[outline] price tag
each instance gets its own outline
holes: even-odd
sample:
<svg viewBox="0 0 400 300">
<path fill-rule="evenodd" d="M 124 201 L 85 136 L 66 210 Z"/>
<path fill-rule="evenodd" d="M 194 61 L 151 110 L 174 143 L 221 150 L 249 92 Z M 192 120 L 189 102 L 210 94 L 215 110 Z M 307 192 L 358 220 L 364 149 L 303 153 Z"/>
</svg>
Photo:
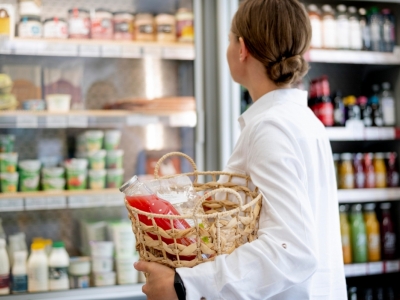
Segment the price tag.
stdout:
<svg viewBox="0 0 400 300">
<path fill-rule="evenodd" d="M 121 57 L 126 58 L 142 58 L 141 49 L 139 46 L 131 45 L 123 45 L 122 48 Z"/>
<path fill-rule="evenodd" d="M 143 47 L 143 56 L 157 58 L 161 58 L 162 56 L 162 48 L 157 46 L 156 47 L 152 47 L 148 46 L 147 47 Z"/>
<path fill-rule="evenodd" d="M 46 198 L 38 197 L 31 197 L 33 198 L 27 197 L 29 198 L 25 198 L 25 209 L 28 210 L 38 210 L 47 209 L 47 203 Z"/>
<path fill-rule="evenodd" d="M 46 128 L 66 128 L 67 126 L 67 118 L 66 116 L 56 115 L 54 116 L 47 116 L 46 119 Z"/>
<path fill-rule="evenodd" d="M 105 201 L 105 205 L 108 206 L 123 206 L 124 204 L 124 195 L 121 193 L 116 194 L 106 195 Z"/>
<path fill-rule="evenodd" d="M 397 260 L 395 261 L 386 261 L 385 264 L 385 272 L 388 273 L 398 272 L 400 269 L 399 261 Z"/>
<path fill-rule="evenodd" d="M 38 120 L 37 116 L 29 115 L 22 115 L 16 117 L 16 127 L 19 128 L 37 128 L 38 126 Z"/>
<path fill-rule="evenodd" d="M 370 262 L 368 265 L 368 273 L 369 275 L 376 274 L 380 274 L 384 273 L 384 266 L 383 262 Z"/>
<path fill-rule="evenodd" d="M 169 122 L 171 127 L 195 127 L 197 122 L 197 117 L 195 112 L 184 112 L 186 113 L 175 114 L 170 116 L 169 118 Z"/>
<path fill-rule="evenodd" d="M 47 209 L 63 209 L 67 207 L 67 200 L 65 196 L 52 196 L 46 198 L 47 205 Z"/>
<path fill-rule="evenodd" d="M 174 59 L 189 60 L 193 60 L 195 57 L 194 47 L 177 48 L 173 47 L 165 47 L 163 50 L 163 55 L 162 55 L 164 59 Z"/>
<path fill-rule="evenodd" d="M 105 57 L 121 57 L 121 55 L 122 51 L 121 46 L 117 45 L 102 45 L 102 56 Z"/>
<path fill-rule="evenodd" d="M 81 44 L 80 47 L 79 55 L 85 57 L 99 57 L 100 55 L 100 49 L 101 49 L 100 45 L 93 45 L 87 44 L 89 45 Z"/>
<path fill-rule="evenodd" d="M 68 197 L 68 207 L 71 208 L 79 208 L 86 207 L 90 206 L 90 202 L 91 202 L 90 196 L 84 196 L 78 195 L 80 196 L 72 196 Z"/>
<path fill-rule="evenodd" d="M 38 54 L 44 55 L 55 56 L 77 56 L 78 54 L 78 45 L 74 44 L 64 43 L 49 43 L 45 45 L 47 46 Z"/>
<path fill-rule="evenodd" d="M 69 117 L 68 115 L 68 127 L 75 128 L 87 128 L 89 123 L 88 118 L 87 116 L 74 115 L 70 115 Z"/>
<path fill-rule="evenodd" d="M 129 126 L 141 126 L 151 124 L 159 123 L 160 119 L 156 116 L 148 116 L 138 114 L 127 116 L 126 123 Z"/>
<path fill-rule="evenodd" d="M 7 211 L 23 211 L 24 209 L 23 199 L 21 198 L 14 198 L 10 199 L 1 199 L 0 202 L 0 211 L 6 212 Z"/>
<path fill-rule="evenodd" d="M 353 264 L 352 276 L 362 276 L 367 274 L 367 263 L 361 263 L 357 264 Z"/>
<path fill-rule="evenodd" d="M 346 277 L 350 277 L 353 276 L 353 270 L 352 266 L 354 265 L 347 264 L 345 266 L 344 264 L 344 269 L 345 275 Z"/>
<path fill-rule="evenodd" d="M 374 127 L 368 127 L 370 128 L 365 128 L 365 139 L 368 140 L 377 140 L 381 139 L 380 132 L 380 128 Z"/>
</svg>

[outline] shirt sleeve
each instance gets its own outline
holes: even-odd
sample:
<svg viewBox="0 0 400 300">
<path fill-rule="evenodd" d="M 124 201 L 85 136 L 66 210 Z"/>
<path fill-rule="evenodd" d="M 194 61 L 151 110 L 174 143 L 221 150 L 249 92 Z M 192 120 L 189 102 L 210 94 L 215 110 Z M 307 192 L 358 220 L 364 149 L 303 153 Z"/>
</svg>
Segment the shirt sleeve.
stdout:
<svg viewBox="0 0 400 300">
<path fill-rule="evenodd" d="M 259 187 L 264 196 L 260 217 L 258 236 L 257 240 L 239 247 L 229 255 L 218 256 L 214 261 L 201 264 L 193 268 L 181 268 L 177 269 L 186 287 L 187 299 L 199 299 L 204 296 L 207 300 L 214 299 L 266 299 L 282 292 L 297 284 L 304 282 L 313 275 L 317 268 L 316 237 L 313 214 L 308 198 L 306 168 L 301 158 L 301 153 L 295 138 L 290 136 L 278 123 L 261 121 L 250 136 L 248 145 L 249 153 L 247 161 L 247 171 L 251 177 L 254 184 Z"/>
</svg>

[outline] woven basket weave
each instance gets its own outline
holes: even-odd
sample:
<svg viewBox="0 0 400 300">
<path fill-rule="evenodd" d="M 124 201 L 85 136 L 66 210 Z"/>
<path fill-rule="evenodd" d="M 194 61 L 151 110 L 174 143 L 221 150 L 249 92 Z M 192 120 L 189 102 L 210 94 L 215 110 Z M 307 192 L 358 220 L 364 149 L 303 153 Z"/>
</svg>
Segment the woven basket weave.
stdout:
<svg viewBox="0 0 400 300">
<path fill-rule="evenodd" d="M 136 246 L 141 260 L 160 263 L 174 268 L 181 267 L 192 267 L 201 263 L 212 260 L 218 255 L 229 254 L 236 248 L 246 243 L 257 239 L 258 222 L 262 201 L 262 197 L 257 188 L 251 188 L 251 182 L 250 177 L 242 174 L 214 171 L 203 172 L 198 170 L 193 160 L 185 154 L 178 152 L 173 152 L 163 156 L 158 162 L 155 169 L 155 178 L 159 178 L 159 167 L 164 160 L 171 156 L 181 156 L 187 159 L 193 166 L 193 172 L 178 175 L 166 176 L 161 178 L 168 178 L 185 175 L 194 177 L 193 185 L 196 191 L 204 194 L 195 206 L 191 214 L 181 215 L 162 215 L 145 212 L 130 206 L 126 199 L 125 203 L 132 224 L 132 228 L 136 238 Z M 173 223 L 177 219 L 191 220 L 196 225 L 191 228 L 183 230 L 175 229 Z M 157 226 L 155 219 L 169 219 L 172 228 L 166 231 Z M 151 221 L 152 227 L 139 221 L 139 215 L 147 216 Z M 186 246 L 176 241 L 183 238 L 195 240 L 195 242 Z M 201 176 L 212 178 L 210 182 L 202 183 L 198 182 Z M 161 238 L 171 239 L 175 242 L 168 245 Z M 220 176 L 224 176 L 225 182 L 217 182 Z M 236 181 L 245 182 L 245 185 L 239 185 L 232 182 Z"/>
</svg>

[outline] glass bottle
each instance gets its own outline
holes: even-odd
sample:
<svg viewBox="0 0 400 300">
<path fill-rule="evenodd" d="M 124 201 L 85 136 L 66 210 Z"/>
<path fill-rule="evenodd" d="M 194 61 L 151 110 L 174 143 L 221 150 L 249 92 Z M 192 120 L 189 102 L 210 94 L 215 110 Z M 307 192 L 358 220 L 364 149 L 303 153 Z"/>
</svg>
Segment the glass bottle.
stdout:
<svg viewBox="0 0 400 300">
<path fill-rule="evenodd" d="M 353 262 L 358 263 L 367 262 L 368 258 L 366 229 L 363 217 L 361 204 L 356 204 L 351 207 L 350 219 L 351 237 L 352 252 Z"/>
<path fill-rule="evenodd" d="M 340 91 L 337 91 L 335 96 L 334 99 L 334 125 L 337 126 L 344 126 L 345 124 L 346 119 L 345 118 L 345 107 L 342 99 L 342 95 Z"/>
<path fill-rule="evenodd" d="M 333 126 L 334 122 L 333 113 L 334 115 L 332 101 L 330 97 L 330 91 L 329 82 L 327 76 L 322 76 L 320 80 L 319 79 L 321 96 L 319 98 L 317 94 L 317 96 L 320 100 L 313 106 L 313 110 L 318 119 L 326 126 Z M 318 89 L 317 93 L 320 91 Z"/>
<path fill-rule="evenodd" d="M 382 89 L 380 97 L 380 102 L 382 110 L 383 118 L 383 124 L 386 126 L 395 126 L 395 100 L 392 92 L 390 83 L 386 82 L 382 83 Z"/>
<path fill-rule="evenodd" d="M 359 105 L 361 114 L 361 118 L 363 122 L 365 127 L 370 127 L 373 125 L 372 116 L 372 110 L 371 106 L 368 105 L 368 101 L 367 97 L 363 96 L 361 96 L 357 98 L 357 104 Z"/>
<path fill-rule="evenodd" d="M 357 294 L 357 287 L 350 287 L 348 290 L 348 300 L 356 300 L 358 299 Z"/>
<path fill-rule="evenodd" d="M 358 154 L 354 155 L 354 163 L 353 161 L 354 168 L 355 184 L 355 188 L 356 188 L 360 189 L 365 188 L 365 175 L 363 163 L 363 154 L 361 153 L 356 153 Z"/>
<path fill-rule="evenodd" d="M 384 160 L 384 154 L 382 153 L 375 153 L 374 156 L 373 162 L 375 173 L 375 187 L 378 188 L 386 188 L 387 184 L 386 179 L 387 174 L 386 172 L 386 168 Z"/>
<path fill-rule="evenodd" d="M 342 246 L 343 260 L 344 264 L 348 264 L 352 263 L 352 258 L 351 241 L 350 226 L 348 220 L 348 205 L 341 205 L 339 206 L 340 216 L 340 224 L 341 238 Z"/>
<path fill-rule="evenodd" d="M 398 187 L 399 185 L 399 174 L 396 162 L 397 153 L 394 152 L 390 152 L 386 154 L 387 162 L 387 186 L 390 187 Z"/>
<path fill-rule="evenodd" d="M 350 27 L 349 22 L 349 18 L 347 12 L 347 8 L 346 6 L 341 4 L 337 6 L 337 14 L 336 18 L 337 30 L 337 45 L 339 49 L 349 49 L 350 47 L 350 40 L 349 31 Z"/>
<path fill-rule="evenodd" d="M 373 154 L 371 153 L 367 153 L 365 154 L 364 155 L 364 162 L 365 182 L 365 188 L 375 188 L 375 184 L 376 180 L 375 179 L 375 171 L 373 163 L 372 164 L 373 158 Z"/>
<path fill-rule="evenodd" d="M 365 50 L 370 50 L 371 48 L 371 43 L 370 30 L 367 18 L 367 12 L 365 8 L 359 8 L 360 24 L 362 35 L 363 45 L 362 49 Z"/>
<path fill-rule="evenodd" d="M 309 4 L 307 8 L 312 30 L 312 36 L 310 46 L 313 48 L 322 48 L 322 21 L 320 12 L 318 8 L 315 4 Z"/>
<path fill-rule="evenodd" d="M 346 121 L 351 120 L 361 120 L 361 113 L 360 108 L 357 104 L 357 100 L 355 96 L 351 95 L 344 98 L 343 97 L 343 101 L 345 106 L 345 117 Z"/>
<path fill-rule="evenodd" d="M 342 153 L 340 159 L 341 157 L 341 162 L 339 170 L 339 188 L 342 189 L 353 189 L 354 187 L 354 171 L 352 161 L 352 154 L 350 153 Z"/>
<path fill-rule="evenodd" d="M 385 260 L 390 260 L 395 258 L 396 250 L 396 235 L 394 230 L 394 226 L 391 215 L 391 203 L 381 203 L 380 206 L 382 212 L 381 231 L 382 254 L 382 258 Z"/>
<path fill-rule="evenodd" d="M 394 16 L 389 9 L 386 8 L 382 10 L 382 27 L 383 47 L 383 51 L 386 52 L 393 52 L 394 47 L 396 42 L 395 33 L 395 23 Z"/>
<path fill-rule="evenodd" d="M 362 33 L 361 26 L 357 11 L 357 8 L 353 6 L 349 6 L 351 7 L 348 7 L 349 19 L 349 25 L 350 45 L 350 49 L 355 50 L 361 50 L 362 48 Z"/>
<path fill-rule="evenodd" d="M 366 226 L 367 235 L 368 253 L 368 261 L 372 262 L 376 261 L 380 261 L 381 257 L 380 229 L 378 219 L 377 221 L 375 210 L 375 203 L 364 204 L 364 219 Z"/>
<path fill-rule="evenodd" d="M 383 51 L 382 34 L 381 36 L 382 28 L 382 17 L 379 12 L 379 9 L 376 7 L 371 7 L 370 11 L 369 12 L 369 22 L 371 37 L 371 50 L 374 51 Z"/>
<path fill-rule="evenodd" d="M 323 5 L 322 8 L 322 47 L 328 49 L 335 49 L 337 48 L 336 23 L 335 14 L 334 10 L 331 5 Z"/>
<path fill-rule="evenodd" d="M 373 126 L 379 127 L 383 126 L 383 116 L 381 107 L 378 94 L 379 92 L 379 85 L 374 84 L 372 87 L 373 93 L 373 94 L 369 99 L 368 104 L 371 106 L 372 110 Z"/>
</svg>

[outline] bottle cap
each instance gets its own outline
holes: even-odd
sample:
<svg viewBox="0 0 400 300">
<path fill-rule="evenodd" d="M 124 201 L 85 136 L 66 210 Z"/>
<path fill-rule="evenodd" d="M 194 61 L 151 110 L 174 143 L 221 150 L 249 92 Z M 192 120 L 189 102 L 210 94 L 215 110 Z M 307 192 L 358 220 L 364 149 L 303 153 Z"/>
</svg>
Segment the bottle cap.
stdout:
<svg viewBox="0 0 400 300">
<path fill-rule="evenodd" d="M 352 160 L 353 156 L 353 154 L 349 153 L 342 153 L 340 157 L 342 161 Z"/>
<path fill-rule="evenodd" d="M 0 248 L 5 248 L 6 244 L 6 243 L 5 239 L 0 239 Z"/>
<path fill-rule="evenodd" d="M 133 184 L 138 181 L 138 177 L 136 175 L 134 176 L 128 181 L 121 186 L 119 190 L 124 193 L 128 187 L 129 187 Z"/>
<path fill-rule="evenodd" d="M 337 10 L 340 12 L 346 12 L 346 6 L 342 4 L 337 6 Z"/>
<path fill-rule="evenodd" d="M 343 98 L 343 102 L 345 106 L 354 105 L 357 103 L 357 100 L 355 96 L 354 95 L 350 95 L 348 96 Z"/>
<path fill-rule="evenodd" d="M 352 14 L 356 14 L 357 12 L 357 8 L 353 6 L 349 6 L 351 7 L 348 7 L 348 12 Z"/>
<path fill-rule="evenodd" d="M 363 96 L 359 96 L 357 99 L 357 103 L 360 105 L 366 105 L 368 101 L 367 97 Z"/>
<path fill-rule="evenodd" d="M 42 242 L 34 242 L 33 244 L 32 242 L 31 249 L 32 250 L 43 250 L 45 248 L 45 244 Z"/>
<path fill-rule="evenodd" d="M 360 204 L 354 204 L 356 205 L 352 205 L 351 210 L 354 212 L 360 212 L 362 209 L 362 205 Z"/>
<path fill-rule="evenodd" d="M 307 7 L 309 11 L 316 12 L 318 12 L 318 8 L 317 5 L 313 4 L 309 4 L 311 5 L 307 5 L 309 6 Z"/>
<path fill-rule="evenodd" d="M 387 202 L 386 203 L 382 203 L 380 204 L 380 208 L 384 210 L 389 210 L 391 207 L 391 203 Z"/>
<path fill-rule="evenodd" d="M 375 204 L 373 203 L 369 203 L 364 205 L 364 210 L 367 211 L 374 211 L 375 207 Z"/>
<path fill-rule="evenodd" d="M 331 5 L 326 4 L 322 6 L 323 13 L 324 12 L 333 12 L 333 9 Z"/>
<path fill-rule="evenodd" d="M 383 82 L 382 84 L 382 88 L 385 90 L 390 90 L 391 86 L 389 82 Z"/>
<path fill-rule="evenodd" d="M 347 212 L 348 210 L 348 205 L 340 205 L 339 207 L 339 211 L 342 212 Z"/>
<path fill-rule="evenodd" d="M 334 161 L 339 161 L 340 159 L 340 154 L 336 153 L 333 153 L 333 157 Z"/>
<path fill-rule="evenodd" d="M 367 12 L 365 8 L 359 8 L 359 14 L 363 16 L 366 16 Z"/>
<path fill-rule="evenodd" d="M 56 241 L 55 243 L 54 241 L 52 247 L 55 248 L 64 248 L 65 246 L 64 247 L 64 242 L 60 241 Z"/>
</svg>

